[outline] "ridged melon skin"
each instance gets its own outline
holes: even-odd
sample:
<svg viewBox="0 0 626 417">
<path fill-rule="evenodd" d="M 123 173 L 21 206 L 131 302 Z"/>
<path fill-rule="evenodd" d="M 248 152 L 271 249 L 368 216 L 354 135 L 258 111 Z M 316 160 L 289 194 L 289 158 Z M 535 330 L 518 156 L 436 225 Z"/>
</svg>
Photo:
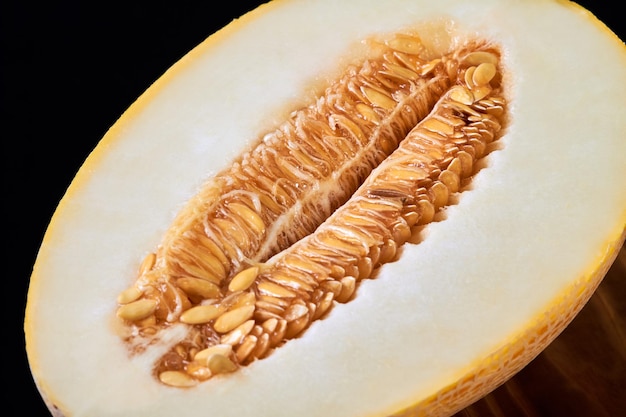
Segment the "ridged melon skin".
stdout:
<svg viewBox="0 0 626 417">
<path fill-rule="evenodd" d="M 468 406 L 491 392 L 512 377 L 544 350 L 572 321 L 592 296 L 618 255 L 624 241 L 624 235 L 607 249 L 606 257 L 598 260 L 598 269 L 582 277 L 566 289 L 546 310 L 529 322 L 525 329 L 512 337 L 511 341 L 498 349 L 485 358 L 469 372 L 454 383 L 442 389 L 430 397 L 407 408 L 393 416 L 449 416 Z"/>
<path fill-rule="evenodd" d="M 513 330 L 506 343 L 495 350 L 479 356 L 448 383 L 440 384 L 441 388 L 427 396 L 420 396 L 416 399 L 408 398 L 404 400 L 408 405 L 396 404 L 391 406 L 394 410 L 405 409 L 400 415 L 420 415 L 424 414 L 447 415 L 491 390 L 535 356 L 569 321 L 591 294 L 613 259 L 624 238 L 625 215 L 622 203 L 621 217 L 613 218 L 614 228 L 605 235 L 598 254 L 588 261 L 588 267 L 583 269 L 579 277 L 550 296 L 550 300 L 539 308 L 538 313 L 527 322 L 521 324 L 521 330 Z M 101 145 L 88 160 L 59 208 L 59 215 L 55 216 L 42 246 L 42 253 L 33 277 L 30 297 L 40 297 L 44 291 L 39 288 L 49 271 L 47 260 L 58 249 L 60 237 L 64 233 L 63 212 L 77 210 L 79 215 L 84 208 L 74 204 L 73 199 L 92 185 L 91 169 L 100 170 L 108 157 L 107 145 L 114 145 L 127 127 L 133 128 L 134 117 L 143 117 L 145 107 L 150 107 L 152 99 L 160 95 L 167 84 L 174 81 L 178 72 L 183 72 L 202 51 L 210 49 L 210 41 L 190 55 L 145 95 L 139 101 L 109 133 Z M 37 377 L 40 371 L 38 365 L 39 346 L 36 333 L 41 330 L 36 320 L 42 320 L 34 313 L 31 302 L 26 324 L 28 346 L 34 373 L 44 396 L 64 410 L 65 399 L 57 398 L 53 385 Z M 225 38 L 247 23 L 246 19 L 215 37 L 212 42 L 219 44 L 221 35 Z M 140 229 L 144 242 L 154 242 L 158 233 L 146 235 L 146 229 Z M 170 213 L 157 213 L 161 218 L 145 228 L 149 228 L 156 224 L 163 224 Z M 183 199 L 182 195 L 192 190 L 195 184 L 191 184 L 175 198 L 177 206 Z M 100 411 L 93 405 L 87 405 L 87 413 Z M 142 203 L 134 201 L 127 206 L 142 208 Z M 77 413 L 59 411 L 58 415 L 82 415 Z M 623 43 L 618 58 L 624 63 Z M 373 415 L 382 415 L 388 411 L 372 411 Z M 546 317 L 560 317 L 555 321 L 546 321 Z M 129 225 L 134 226 L 133 219 L 128 219 Z M 382 278 L 391 279 L 384 273 Z M 142 248 L 150 248 L 149 243 Z M 70 411 L 75 406 L 67 406 Z M 619 95 L 620 91 L 611 94 Z"/>
<path fill-rule="evenodd" d="M 562 334 L 516 375 L 492 392 L 459 412 L 455 416 L 491 415 L 498 417 L 524 415 L 567 415 L 571 417 L 586 417 L 592 415 L 620 415 L 626 404 L 621 388 L 626 384 L 626 353 L 623 349 L 624 335 L 620 329 L 626 329 L 626 315 L 622 301 L 626 295 L 626 249 L 623 245 L 618 256 L 592 297 Z"/>
</svg>

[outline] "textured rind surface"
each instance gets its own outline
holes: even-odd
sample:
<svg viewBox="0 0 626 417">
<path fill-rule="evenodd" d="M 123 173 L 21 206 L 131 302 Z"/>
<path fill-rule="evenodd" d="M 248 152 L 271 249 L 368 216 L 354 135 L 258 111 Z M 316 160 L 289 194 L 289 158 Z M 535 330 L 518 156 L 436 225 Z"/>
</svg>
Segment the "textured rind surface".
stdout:
<svg viewBox="0 0 626 417">
<path fill-rule="evenodd" d="M 626 215 L 622 205 L 622 211 L 612 234 L 605 236 L 606 240 L 604 246 L 608 248 L 603 254 L 596 257 L 578 279 L 555 294 L 549 302 L 540 308 L 540 315 L 507 338 L 507 343 L 490 353 L 477 357 L 477 362 L 467 365 L 468 369 L 461 372 L 462 376 L 451 377 L 454 382 L 442 384 L 443 388 L 423 399 L 405 399 L 406 404 L 394 409 L 405 409 L 404 415 L 430 415 L 431 411 L 437 414 L 445 415 L 450 413 L 494 388 L 531 359 L 565 326 L 594 290 L 615 255 L 615 250 L 623 240 L 623 233 Z M 90 158 L 70 189 L 59 209 L 67 212 L 78 209 L 68 202 L 90 181 L 89 170 L 98 168 L 101 158 L 107 159 L 107 147 L 126 127 L 129 119 L 142 112 L 143 107 L 159 94 L 159 89 L 166 81 L 162 81 L 157 87 L 150 90 L 109 133 L 108 137 Z M 46 259 L 59 243 L 59 230 L 64 227 L 60 220 L 53 220 L 42 248 L 42 255 L 34 274 L 31 286 L 31 294 L 38 294 L 44 278 L 43 266 Z M 59 407 L 64 408 L 64 400 L 55 398 L 55 392 L 52 388 L 57 381 L 52 380 L 45 382 L 39 378 L 39 368 L 37 352 L 30 356 L 32 368 L 43 395 L 51 405 L 58 402 Z M 32 304 L 27 314 L 26 328 L 29 353 L 32 353 L 36 338 Z M 168 74 L 167 80 L 173 79 L 179 70 L 209 47 L 205 45 L 186 57 L 173 71 Z M 237 27 L 244 25 L 249 20 L 243 20 L 228 30 L 217 35 L 212 42 L 219 43 L 220 39 L 235 32 Z M 90 409 L 88 404 L 85 408 L 65 415 L 88 415 L 99 410 Z M 557 321 L 544 329 L 545 317 L 560 317 Z M 549 2 L 537 2 L 527 7 L 531 8 L 540 4 Z M 373 411 L 372 415 L 382 415 L 383 411 Z M 624 63 L 624 52 L 622 47 L 620 58 Z M 524 347 L 520 349 L 517 341 L 523 341 Z M 155 238 L 151 236 L 143 240 L 150 242 Z M 57 410 L 54 415 L 64 415 Z M 408 404 L 416 401 L 417 405 L 412 406 Z M 110 415 L 120 415 L 113 411 Z M 495 375 L 493 370 L 500 370 Z M 68 410 L 74 407 L 67 405 Z"/>
<path fill-rule="evenodd" d="M 592 296 L 617 256 L 626 236 L 626 231 L 608 247 L 605 255 L 598 260 L 597 269 L 582 276 L 575 282 L 568 286 L 540 316 L 536 317 L 519 333 L 512 335 L 509 342 L 490 354 L 478 364 L 470 367 L 470 371 L 453 384 L 443 388 L 435 394 L 393 415 L 394 417 L 449 416 L 480 399 L 505 382 L 530 362 L 558 336 L 576 316 Z"/>
</svg>

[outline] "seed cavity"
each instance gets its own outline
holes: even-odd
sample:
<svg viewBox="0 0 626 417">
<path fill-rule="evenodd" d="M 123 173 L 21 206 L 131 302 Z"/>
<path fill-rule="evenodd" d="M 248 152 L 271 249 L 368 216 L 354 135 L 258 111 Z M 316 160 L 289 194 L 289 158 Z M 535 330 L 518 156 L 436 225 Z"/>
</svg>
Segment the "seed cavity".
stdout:
<svg viewBox="0 0 626 417">
<path fill-rule="evenodd" d="M 300 337 L 313 322 L 325 318 L 336 303 L 347 303 L 358 295 L 359 281 L 375 278 L 380 267 L 398 258 L 402 245 L 420 243 L 420 233 L 428 223 L 445 219 L 445 207 L 458 201 L 458 194 L 470 188 L 472 178 L 485 164 L 483 158 L 493 150 L 507 120 L 498 47 L 479 40 L 470 41 L 436 58 L 417 35 L 400 33 L 382 42 L 382 51 L 359 65 L 348 68 L 312 105 L 293 112 L 290 118 L 210 180 L 178 215 L 156 252 L 148 254 L 140 266 L 137 282 L 119 294 L 117 315 L 127 326 L 126 340 L 132 353 L 139 353 L 160 337 L 162 329 L 181 323 L 188 328 L 185 336 L 154 364 L 154 374 L 163 384 L 184 389 L 216 376 L 229 373 L 265 357 L 294 337 Z"/>
</svg>

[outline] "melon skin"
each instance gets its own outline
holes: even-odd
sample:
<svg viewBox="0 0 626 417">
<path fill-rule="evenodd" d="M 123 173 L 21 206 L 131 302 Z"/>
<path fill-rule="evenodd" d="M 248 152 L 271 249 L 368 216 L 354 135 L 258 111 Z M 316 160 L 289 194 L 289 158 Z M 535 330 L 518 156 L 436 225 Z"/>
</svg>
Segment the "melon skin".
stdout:
<svg viewBox="0 0 626 417">
<path fill-rule="evenodd" d="M 616 248 L 623 239 L 623 235 L 612 235 L 606 240 L 613 243 L 607 245 L 607 253 L 602 255 L 598 259 L 600 260 L 593 260 L 592 263 L 597 270 L 592 273 L 586 275 L 586 276 L 583 280 L 576 282 L 575 286 L 576 285 L 581 285 L 581 291 L 583 292 L 583 296 L 579 298 L 565 302 L 564 311 L 570 314 L 570 316 L 565 316 L 564 321 L 568 320 L 578 307 L 573 309 L 569 307 L 571 303 L 577 303 L 577 305 L 582 305 L 584 302 L 587 296 L 589 296 L 595 285 L 599 280 L 602 274 L 614 255 Z M 97 165 L 95 162 L 95 158 L 99 156 L 102 157 L 102 154 L 98 155 L 96 152 L 96 156 L 93 156 L 88 163 L 92 166 Z M 42 390 L 44 393 L 49 392 L 49 389 L 42 383 Z M 42 247 L 42 252 L 43 250 L 45 256 L 46 246 L 51 246 L 46 244 L 46 242 L 44 242 L 44 247 Z M 143 238 L 149 241 L 155 238 L 155 235 L 150 235 L 150 238 Z M 517 365 L 509 372 L 514 372 L 521 365 Z M 503 378 L 507 378 L 509 374 L 504 373 Z M 567 294 L 571 294 L 571 291 L 567 290 L 564 292 Z M 551 339 L 556 334 L 551 334 L 548 339 Z M 48 232 L 53 236 L 54 236 L 55 231 Z M 522 364 L 529 358 L 526 358 L 520 362 Z M 532 350 L 530 356 L 534 355 L 536 353 Z M 622 219 L 621 225 L 622 229 L 624 223 Z M 181 201 L 182 197 L 177 199 L 177 201 Z M 192 186 L 187 187 L 192 190 L 193 186 Z M 53 247 L 57 243 L 53 241 Z M 75 188 L 74 190 L 70 192 L 77 192 Z M 38 368 L 34 367 L 36 373 Z M 33 360 L 33 363 L 36 364 L 36 360 Z M 65 203 L 66 207 L 70 203 Z M 526 327 L 524 331 L 529 331 Z M 559 312 L 558 307 L 555 311 Z M 141 205 L 137 201 L 136 204 Z M 618 225 L 617 229 L 619 229 L 619 221 Z M 449 409 L 444 412 L 449 412 Z M 150 247 L 148 245 L 143 247 Z M 597 264 L 601 265 L 599 268 Z M 50 239 L 47 241 L 50 242 Z M 40 276 L 40 280 L 42 279 Z M 28 326 L 27 329 L 28 332 Z"/>
<path fill-rule="evenodd" d="M 522 370 L 500 387 L 454 416 L 461 417 L 472 415 L 517 416 L 528 415 L 531 411 L 536 415 L 566 415 L 575 417 L 620 415 L 626 406 L 622 387 L 626 386 L 626 353 L 623 348 L 623 335 L 618 329 L 626 329 L 626 318 L 622 301 L 626 295 L 626 250 L 623 245 L 619 255 L 593 296 L 563 333 Z"/>
</svg>

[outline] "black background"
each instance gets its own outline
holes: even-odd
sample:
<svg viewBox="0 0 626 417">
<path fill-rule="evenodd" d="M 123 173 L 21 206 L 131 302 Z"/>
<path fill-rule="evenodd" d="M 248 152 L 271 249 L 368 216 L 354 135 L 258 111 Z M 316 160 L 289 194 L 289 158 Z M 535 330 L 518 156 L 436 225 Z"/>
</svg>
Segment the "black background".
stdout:
<svg viewBox="0 0 626 417">
<path fill-rule="evenodd" d="M 4 354 L 5 375 L 13 375 L 14 361 L 18 364 L 18 381 L 11 378 L 9 384 L 18 383 L 5 392 L 3 415 L 36 417 L 48 415 L 31 379 L 24 349 L 23 316 L 30 273 L 46 227 L 60 198 L 81 164 L 107 130 L 133 101 L 171 65 L 213 32 L 262 2 L 233 2 L 218 5 L 209 1 L 97 2 L 61 1 L 40 4 L 26 1 L 3 1 L 0 7 L 2 54 L 0 71 L 2 75 L 1 103 L 3 160 L 4 250 L 5 307 L 12 332 L 6 335 L 3 344 L 11 349 Z M 624 39 L 624 21 L 619 2 L 585 0 L 580 2 Z"/>
</svg>

